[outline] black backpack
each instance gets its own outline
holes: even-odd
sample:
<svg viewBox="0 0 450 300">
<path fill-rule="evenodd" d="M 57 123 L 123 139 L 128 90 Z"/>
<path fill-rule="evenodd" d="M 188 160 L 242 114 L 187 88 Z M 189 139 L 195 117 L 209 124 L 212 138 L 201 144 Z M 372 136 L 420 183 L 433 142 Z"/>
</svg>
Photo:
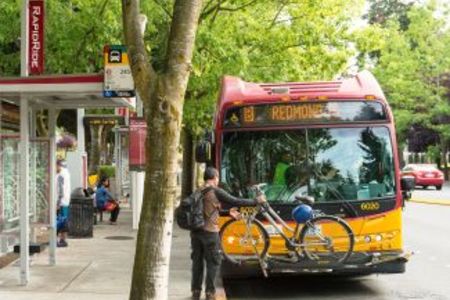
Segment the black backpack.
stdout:
<svg viewBox="0 0 450 300">
<path fill-rule="evenodd" d="M 179 227 L 183 229 L 196 231 L 203 228 L 205 224 L 204 213 L 204 200 L 204 195 L 212 188 L 208 188 L 201 190 L 200 188 L 187 197 L 182 200 L 178 206 L 175 211 L 175 215 L 176 221 Z"/>
</svg>

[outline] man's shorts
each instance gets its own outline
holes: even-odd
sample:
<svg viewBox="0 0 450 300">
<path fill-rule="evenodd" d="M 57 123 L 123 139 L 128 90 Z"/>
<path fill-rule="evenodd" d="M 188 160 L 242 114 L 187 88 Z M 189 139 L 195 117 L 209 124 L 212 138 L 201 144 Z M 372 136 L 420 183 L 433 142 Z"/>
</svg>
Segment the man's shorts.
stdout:
<svg viewBox="0 0 450 300">
<path fill-rule="evenodd" d="M 60 215 L 63 217 L 68 218 L 69 216 L 69 206 L 61 206 L 60 209 Z"/>
<path fill-rule="evenodd" d="M 64 232 L 68 232 L 68 223 L 69 207 L 67 206 L 61 206 L 57 216 L 57 233 Z"/>
</svg>

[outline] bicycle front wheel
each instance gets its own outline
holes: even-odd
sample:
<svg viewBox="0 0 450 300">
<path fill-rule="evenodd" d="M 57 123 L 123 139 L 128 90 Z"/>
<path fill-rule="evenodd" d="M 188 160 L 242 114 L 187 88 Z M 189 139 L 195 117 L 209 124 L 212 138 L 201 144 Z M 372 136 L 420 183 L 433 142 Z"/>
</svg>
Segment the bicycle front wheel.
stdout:
<svg viewBox="0 0 450 300">
<path fill-rule="evenodd" d="M 220 231 L 220 235 L 222 251 L 225 259 L 234 264 L 240 264 L 246 261 L 258 259 L 259 260 L 264 259 L 267 253 L 269 246 L 269 237 L 267 232 L 259 220 L 254 220 L 248 223 L 245 219 L 237 220 L 231 219 L 223 225 Z"/>
<path fill-rule="evenodd" d="M 332 216 L 319 216 L 306 222 L 300 233 L 300 242 L 301 248 L 306 257 L 311 260 L 332 263 L 344 263 L 350 256 L 353 250 L 354 244 L 354 235 L 352 230 L 348 224 L 342 219 Z"/>
</svg>

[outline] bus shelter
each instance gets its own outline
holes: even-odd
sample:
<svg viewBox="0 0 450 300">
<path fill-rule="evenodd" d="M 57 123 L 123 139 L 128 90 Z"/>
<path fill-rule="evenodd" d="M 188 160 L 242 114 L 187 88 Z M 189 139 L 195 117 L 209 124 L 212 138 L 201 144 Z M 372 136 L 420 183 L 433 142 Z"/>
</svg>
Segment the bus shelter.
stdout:
<svg viewBox="0 0 450 300">
<path fill-rule="evenodd" d="M 30 77 L 0 78 L 0 101 L 20 106 L 20 130 L 18 150 L 19 160 L 19 180 L 18 187 L 20 192 L 18 202 L 20 233 L 20 283 L 24 285 L 28 283 L 30 274 L 29 265 L 30 223 L 30 199 L 30 164 L 30 157 L 29 153 L 30 143 L 30 137 L 34 137 L 35 127 L 35 111 L 40 110 L 48 110 L 48 127 L 49 131 L 48 140 L 48 155 L 49 159 L 48 176 L 49 183 L 48 192 L 48 213 L 47 224 L 49 231 L 49 264 L 56 265 L 56 188 L 55 184 L 56 168 L 56 110 L 62 109 L 106 108 L 125 107 L 133 106 L 130 98 L 104 98 L 103 93 L 103 74 L 86 74 L 80 75 L 46 76 Z"/>
</svg>

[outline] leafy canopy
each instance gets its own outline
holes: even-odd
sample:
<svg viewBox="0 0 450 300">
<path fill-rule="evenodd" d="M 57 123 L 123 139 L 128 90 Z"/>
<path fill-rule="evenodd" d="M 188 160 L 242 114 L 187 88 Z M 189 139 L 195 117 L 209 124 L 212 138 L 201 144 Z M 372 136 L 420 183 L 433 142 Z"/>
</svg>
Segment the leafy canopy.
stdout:
<svg viewBox="0 0 450 300">
<path fill-rule="evenodd" d="M 45 49 L 45 73 L 50 74 L 65 74 L 99 72 L 103 66 L 103 44 L 121 44 L 121 7 L 119 1 L 98 0 L 46 0 Z M 8 24 L 8 26 L 0 26 L 0 72 L 0 76 L 16 76 L 20 74 L 20 13 L 22 4 L 22 0 L 1 0 L 0 5 L 0 24 Z"/>
<path fill-rule="evenodd" d="M 437 17 L 434 6 L 423 6 L 415 5 L 409 9 L 407 14 L 409 22 L 408 28 L 403 30 L 398 21 L 392 20 L 388 21 L 383 34 L 385 39 L 378 61 L 374 69 L 375 74 L 382 86 L 394 111 L 400 140 L 404 140 L 407 131 L 413 123 L 437 130 L 443 136 L 450 137 L 449 125 L 439 124 L 439 117 L 450 114 L 450 106 L 442 85 L 443 75 L 450 73 L 450 28 L 445 24 L 447 15 Z"/>
</svg>

